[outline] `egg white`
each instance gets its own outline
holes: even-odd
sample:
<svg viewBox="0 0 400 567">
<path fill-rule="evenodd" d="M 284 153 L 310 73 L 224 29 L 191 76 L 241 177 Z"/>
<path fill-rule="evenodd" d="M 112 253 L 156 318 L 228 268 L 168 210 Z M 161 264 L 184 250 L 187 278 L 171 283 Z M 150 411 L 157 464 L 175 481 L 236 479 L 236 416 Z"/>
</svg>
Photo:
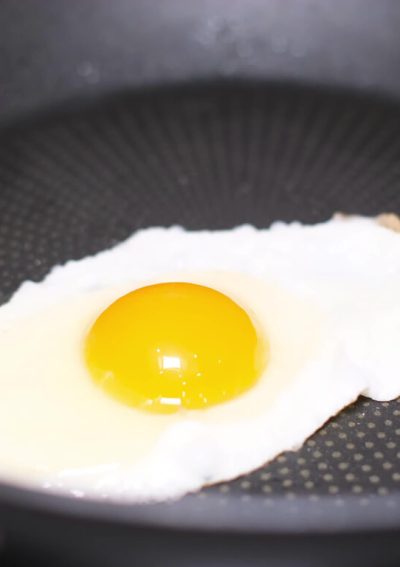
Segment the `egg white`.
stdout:
<svg viewBox="0 0 400 567">
<path fill-rule="evenodd" d="M 104 497 L 126 502 L 171 498 L 199 488 L 207 483 L 228 480 L 262 465 L 284 450 L 295 449 L 325 421 L 362 393 L 381 399 L 390 399 L 400 394 L 399 360 L 400 328 L 400 236 L 368 219 L 335 220 L 311 227 L 277 224 L 272 229 L 259 231 L 247 226 L 232 231 L 187 233 L 180 228 L 143 230 L 113 249 L 55 269 L 41 284 L 25 283 L 8 304 L 0 308 L 0 478 L 15 483 L 65 492 L 78 496 Z M 232 401 L 204 410 L 183 412 L 173 415 L 155 415 L 135 410 L 111 399 L 92 382 L 82 359 L 84 335 L 101 310 L 126 291 L 151 282 L 176 280 L 204 284 L 226 293 L 254 315 L 270 342 L 271 359 L 265 372 L 254 388 Z"/>
</svg>

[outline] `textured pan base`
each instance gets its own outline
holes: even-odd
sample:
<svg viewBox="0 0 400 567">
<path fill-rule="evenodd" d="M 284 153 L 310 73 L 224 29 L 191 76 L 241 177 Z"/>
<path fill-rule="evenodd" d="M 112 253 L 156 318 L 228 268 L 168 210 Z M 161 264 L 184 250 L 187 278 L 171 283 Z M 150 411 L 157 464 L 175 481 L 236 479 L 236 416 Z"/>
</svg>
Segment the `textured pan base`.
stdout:
<svg viewBox="0 0 400 567">
<path fill-rule="evenodd" d="M 90 111 L 42 120 L 22 130 L 4 133 L 0 142 L 0 299 L 5 300 L 21 281 L 32 278 L 40 281 L 52 265 L 98 251 L 124 238 L 134 230 L 143 226 L 180 223 L 189 228 L 221 228 L 249 222 L 262 227 L 277 219 L 310 222 L 326 219 L 336 210 L 372 216 L 383 211 L 400 212 L 400 158 L 400 109 L 387 103 L 356 99 L 346 95 L 327 95 L 321 92 L 258 87 L 241 88 L 205 88 L 127 96 Z M 272 507 L 278 496 L 320 498 L 328 494 L 339 497 L 351 493 L 364 500 L 376 495 L 397 495 L 400 485 L 400 403 L 383 404 L 362 399 L 319 431 L 299 452 L 283 455 L 264 469 L 229 484 L 208 488 L 192 499 L 239 494 L 245 499 L 260 496 Z"/>
</svg>

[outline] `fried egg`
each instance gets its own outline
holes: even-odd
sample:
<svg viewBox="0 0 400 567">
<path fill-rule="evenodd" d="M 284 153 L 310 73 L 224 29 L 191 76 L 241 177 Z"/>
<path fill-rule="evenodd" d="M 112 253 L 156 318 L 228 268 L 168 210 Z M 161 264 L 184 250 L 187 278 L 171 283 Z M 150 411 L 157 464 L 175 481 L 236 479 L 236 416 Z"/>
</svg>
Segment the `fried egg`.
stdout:
<svg viewBox="0 0 400 567">
<path fill-rule="evenodd" d="M 243 226 L 232 230 L 188 232 L 179 227 L 143 229 L 110 250 L 54 268 L 41 283 L 25 282 L 6 305 L 0 307 L 0 480 L 81 497 L 104 498 L 130 503 L 175 498 L 208 484 L 234 478 L 257 468 L 284 451 L 296 449 L 327 420 L 362 394 L 384 401 L 400 396 L 400 235 L 369 218 L 340 217 L 315 226 L 275 223 L 269 230 Z"/>
</svg>

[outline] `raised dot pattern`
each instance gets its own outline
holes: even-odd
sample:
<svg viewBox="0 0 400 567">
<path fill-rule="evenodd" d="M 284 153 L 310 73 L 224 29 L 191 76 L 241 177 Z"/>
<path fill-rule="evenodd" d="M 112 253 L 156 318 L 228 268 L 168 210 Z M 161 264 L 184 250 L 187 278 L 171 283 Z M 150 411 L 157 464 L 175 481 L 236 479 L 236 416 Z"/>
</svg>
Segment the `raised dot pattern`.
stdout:
<svg viewBox="0 0 400 567">
<path fill-rule="evenodd" d="M 386 404 L 362 398 L 350 406 L 329 422 L 297 451 L 283 454 L 266 466 L 246 476 L 246 481 L 242 478 L 229 483 L 231 494 L 243 490 L 244 482 L 248 493 L 256 495 L 268 495 L 269 505 L 273 505 L 274 497 L 287 496 L 290 487 L 290 500 L 306 495 L 313 500 L 329 495 L 333 496 L 350 494 L 362 497 L 361 505 L 366 505 L 366 499 L 376 496 L 389 498 L 400 493 L 400 441 L 395 424 L 399 422 L 400 410 L 400 399 Z M 225 485 L 217 485 L 204 490 L 209 493 L 221 491 Z M 355 423 L 353 427 L 348 427 L 349 422 Z M 370 427 L 372 422 L 376 427 Z"/>
<path fill-rule="evenodd" d="M 26 279 L 40 280 L 53 265 L 92 254 L 126 238 L 132 231 L 145 226 L 180 224 L 191 229 L 231 227 L 244 222 L 266 227 L 275 219 L 311 222 L 326 220 L 336 209 L 370 216 L 387 210 L 400 211 L 400 193 L 398 189 L 400 154 L 400 120 L 397 108 L 391 104 L 314 91 L 282 89 L 270 86 L 266 88 L 200 88 L 195 91 L 133 94 L 88 112 L 46 119 L 17 130 L 0 133 L 0 302 L 5 300 Z M 388 498 L 400 492 L 400 406 L 398 402 L 381 403 L 364 400 L 358 401 L 322 428 L 296 452 L 289 452 L 244 478 L 205 489 L 194 498 L 207 499 L 216 493 L 222 502 L 235 494 L 247 499 L 258 496 L 271 507 L 280 495 L 292 500 L 305 495 L 312 500 L 331 495 L 340 505 L 340 495 L 357 494 L 363 502 L 371 495 Z"/>
</svg>

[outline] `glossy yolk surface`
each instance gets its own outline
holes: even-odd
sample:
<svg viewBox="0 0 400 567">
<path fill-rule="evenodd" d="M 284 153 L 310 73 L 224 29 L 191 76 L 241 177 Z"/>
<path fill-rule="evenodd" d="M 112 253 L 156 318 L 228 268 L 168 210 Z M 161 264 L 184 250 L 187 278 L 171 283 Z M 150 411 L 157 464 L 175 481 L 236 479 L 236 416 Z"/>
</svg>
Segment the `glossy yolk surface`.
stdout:
<svg viewBox="0 0 400 567">
<path fill-rule="evenodd" d="M 108 394 L 126 404 L 142 409 L 163 413 L 175 412 L 180 408 L 197 409 L 220 403 L 233 398 L 250 388 L 259 378 L 266 364 L 268 347 L 265 339 L 261 337 L 249 315 L 239 305 L 222 293 L 204 286 L 190 283 L 161 283 L 137 289 L 118 299 L 101 313 L 93 325 L 86 339 L 85 350 L 86 363 L 93 378 Z"/>
</svg>

